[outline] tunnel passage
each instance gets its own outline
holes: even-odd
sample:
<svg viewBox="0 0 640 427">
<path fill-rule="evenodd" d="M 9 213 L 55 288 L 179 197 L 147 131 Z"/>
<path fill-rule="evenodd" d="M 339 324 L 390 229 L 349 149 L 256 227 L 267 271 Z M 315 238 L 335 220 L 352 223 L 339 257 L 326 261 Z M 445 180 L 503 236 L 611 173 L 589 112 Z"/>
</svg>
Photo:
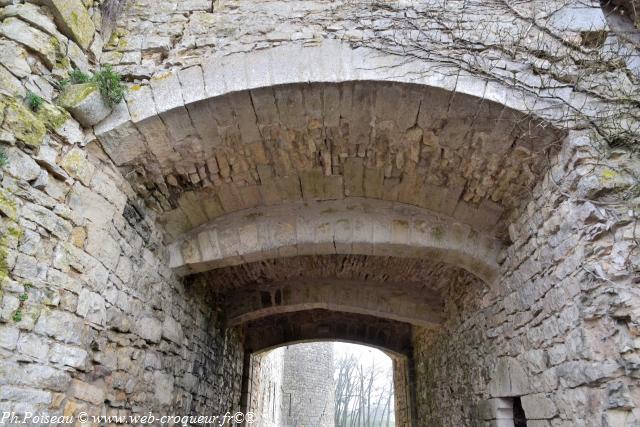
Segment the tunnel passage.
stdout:
<svg viewBox="0 0 640 427">
<path fill-rule="evenodd" d="M 357 343 L 381 349 L 392 357 L 394 369 L 395 404 L 398 426 L 413 426 L 416 421 L 415 394 L 416 384 L 413 343 L 416 332 L 428 330 L 437 331 L 442 329 L 445 322 L 456 316 L 458 308 L 451 300 L 457 298 L 456 291 L 471 295 L 476 300 L 486 293 L 488 286 L 481 279 L 464 269 L 444 262 L 419 258 L 333 254 L 280 257 L 223 267 L 191 275 L 187 279 L 189 284 L 216 294 L 226 327 L 239 329 L 245 353 L 241 407 L 248 409 L 256 387 L 271 380 L 269 372 L 262 372 L 256 366 L 259 354 L 282 346 L 302 342 L 337 341 Z"/>
<path fill-rule="evenodd" d="M 330 338 L 375 343 L 407 358 L 401 376 L 405 385 L 406 426 L 415 421 L 413 351 L 417 330 L 446 331 L 473 311 L 491 288 L 500 286 L 500 255 L 510 239 L 509 225 L 548 168 L 548 159 L 565 134 L 529 112 L 522 95 L 466 75 L 452 78 L 359 49 L 336 42 L 324 42 L 315 47 L 286 47 L 238 55 L 173 72 L 161 73 L 129 93 L 127 103 L 94 130 L 103 148 L 149 206 L 163 231 L 172 272 L 216 295 L 211 309 L 220 312 L 225 327 L 238 331 L 246 354 L 291 342 Z"/>
</svg>

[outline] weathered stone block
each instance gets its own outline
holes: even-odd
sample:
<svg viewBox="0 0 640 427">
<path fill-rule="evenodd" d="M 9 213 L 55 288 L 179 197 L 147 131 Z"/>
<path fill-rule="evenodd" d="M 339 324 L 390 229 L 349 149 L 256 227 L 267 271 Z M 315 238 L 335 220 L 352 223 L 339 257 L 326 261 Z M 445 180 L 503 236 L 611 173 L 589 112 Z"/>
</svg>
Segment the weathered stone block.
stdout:
<svg viewBox="0 0 640 427">
<path fill-rule="evenodd" d="M 98 87 L 92 83 L 68 85 L 56 100 L 57 104 L 66 109 L 85 127 L 90 127 L 98 123 L 104 119 L 111 113 L 112 109 L 104 100 Z"/>
<path fill-rule="evenodd" d="M 9 350 L 14 350 L 18 341 L 19 333 L 20 335 L 19 329 L 13 326 L 4 324 L 6 325 L 0 325 L 0 347 Z"/>
<path fill-rule="evenodd" d="M 13 17 L 9 17 L 4 20 L 0 26 L 0 33 L 9 39 L 19 43 L 36 52 L 47 66 L 51 68 L 55 67 L 59 57 L 63 57 L 60 50 L 60 42 L 53 36 L 51 36 L 29 25 L 23 21 Z"/>
<path fill-rule="evenodd" d="M 499 397 L 521 396 L 527 393 L 529 388 L 528 379 L 526 372 L 518 361 L 513 358 L 501 358 L 498 361 L 491 377 L 491 381 L 489 384 L 489 390 L 492 396 Z"/>
<path fill-rule="evenodd" d="M 66 153 L 59 165 L 73 177 L 78 179 L 85 185 L 88 187 L 95 173 L 95 166 L 86 159 L 86 152 L 85 152 L 79 148 L 74 148 Z"/>
<path fill-rule="evenodd" d="M 22 334 L 17 344 L 17 350 L 20 354 L 28 356 L 37 359 L 46 359 L 49 346 L 45 339 L 35 334 Z"/>
<path fill-rule="evenodd" d="M 50 351 L 50 362 L 72 367 L 82 370 L 86 370 L 89 357 L 88 353 L 83 349 L 77 347 L 73 347 L 56 343 L 54 343 Z"/>
<path fill-rule="evenodd" d="M 26 145 L 34 148 L 40 146 L 46 134 L 46 125 L 24 105 L 19 101 L 15 99 L 0 95 L 0 109 L 4 106 L 4 120 L 1 127 L 14 135 L 16 140 L 21 141 Z"/>
<path fill-rule="evenodd" d="M 95 31 L 95 26 L 81 0 L 45 0 L 45 4 L 47 4 L 54 13 L 56 23 L 63 33 L 78 43 L 82 49 L 87 49 L 92 42 Z"/>
<path fill-rule="evenodd" d="M 537 394 L 533 395 L 528 395 L 521 398 L 523 408 L 528 419 L 536 420 L 550 419 L 557 415 L 557 410 L 556 406 L 550 398 L 542 394 Z"/>
<path fill-rule="evenodd" d="M 100 405 L 104 404 L 105 394 L 104 390 L 100 387 L 93 385 L 87 383 L 76 379 L 72 379 L 70 389 L 69 391 L 71 395 L 81 400 L 89 402 L 95 405 Z"/>
<path fill-rule="evenodd" d="M 62 342 L 77 344 L 82 344 L 86 337 L 86 332 L 84 324 L 81 319 L 70 313 L 59 311 L 51 311 L 45 310 L 39 317 L 34 330 L 37 333 L 52 337 Z"/>
<path fill-rule="evenodd" d="M 167 405 L 171 404 L 173 400 L 173 396 L 174 380 L 173 376 L 163 373 L 157 370 L 154 374 L 155 394 L 155 398 L 157 402 L 161 405 Z"/>
<path fill-rule="evenodd" d="M 97 226 L 92 225 L 87 227 L 87 239 L 85 248 L 86 252 L 92 255 L 102 262 L 105 266 L 111 270 L 116 267 L 121 251 L 119 244 L 111 237 L 107 231 Z"/>
<path fill-rule="evenodd" d="M 177 344 L 182 344 L 183 336 L 182 326 L 171 317 L 167 316 L 164 321 L 162 327 L 162 336 L 167 339 L 176 343 Z"/>
<path fill-rule="evenodd" d="M 19 387 L 8 385 L 0 387 L 0 394 L 3 398 L 3 400 L 18 402 L 28 402 L 32 404 L 42 404 L 49 405 L 52 400 L 52 393 L 48 391 L 39 390 L 31 388 Z"/>
<path fill-rule="evenodd" d="M 83 289 L 78 297 L 77 310 L 76 309 L 77 314 L 83 317 L 90 322 L 101 326 L 106 323 L 106 311 L 104 298 L 95 292 L 91 292 L 87 289 Z"/>
<path fill-rule="evenodd" d="M 153 317 L 142 317 L 135 322 L 135 330 L 138 335 L 142 338 L 150 342 L 156 343 L 160 342 L 162 334 L 162 323 L 157 319 Z"/>
<path fill-rule="evenodd" d="M 41 170 L 37 163 L 28 155 L 21 150 L 15 147 L 3 148 L 7 159 L 7 163 L 3 168 L 6 172 L 15 177 L 27 181 L 31 181 L 37 178 Z"/>
<path fill-rule="evenodd" d="M 37 364 L 25 364 L 27 365 L 18 364 L 12 361 L 0 361 L 0 370 L 3 374 L 0 380 L 5 384 L 22 385 L 39 389 L 58 391 L 65 391 L 71 379 L 68 373 L 51 367 Z"/>
</svg>

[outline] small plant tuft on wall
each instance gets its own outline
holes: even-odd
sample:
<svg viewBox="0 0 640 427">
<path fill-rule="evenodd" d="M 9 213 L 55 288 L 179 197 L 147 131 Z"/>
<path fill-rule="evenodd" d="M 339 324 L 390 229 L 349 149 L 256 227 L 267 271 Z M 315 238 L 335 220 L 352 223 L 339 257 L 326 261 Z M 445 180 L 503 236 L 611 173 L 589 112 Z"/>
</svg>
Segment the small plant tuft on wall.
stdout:
<svg viewBox="0 0 640 427">
<path fill-rule="evenodd" d="M 113 106 L 119 103 L 125 96 L 127 88 L 121 82 L 121 75 L 113 70 L 111 66 L 107 65 L 102 68 L 91 76 L 79 70 L 73 70 L 69 73 L 69 77 L 60 82 L 60 87 L 63 88 L 69 85 L 88 83 L 92 83 L 97 86 L 104 100 L 109 106 Z"/>
<path fill-rule="evenodd" d="M 30 91 L 28 91 L 25 97 L 25 101 L 27 105 L 32 111 L 36 112 L 40 109 L 44 102 L 44 99 L 40 96 Z"/>
<path fill-rule="evenodd" d="M 70 84 L 78 84 L 87 83 L 91 81 L 91 76 L 78 69 L 74 69 L 69 73 L 69 77 L 61 81 L 61 86 L 64 87 Z"/>
<path fill-rule="evenodd" d="M 0 168 L 5 166 L 8 162 L 8 159 L 4 150 L 0 148 Z"/>
<path fill-rule="evenodd" d="M 124 97 L 126 93 L 126 87 L 121 82 L 121 75 L 112 70 L 111 66 L 107 65 L 94 74 L 92 81 L 97 84 L 104 99 L 108 105 L 112 106 L 119 103 Z"/>
</svg>

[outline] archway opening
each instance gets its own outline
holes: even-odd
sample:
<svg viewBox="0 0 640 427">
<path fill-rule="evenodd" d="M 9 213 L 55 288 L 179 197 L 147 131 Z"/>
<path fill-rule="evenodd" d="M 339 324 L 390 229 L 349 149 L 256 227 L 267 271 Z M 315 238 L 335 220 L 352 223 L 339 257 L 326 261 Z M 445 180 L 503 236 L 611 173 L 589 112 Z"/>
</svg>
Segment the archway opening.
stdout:
<svg viewBox="0 0 640 427">
<path fill-rule="evenodd" d="M 404 381 L 406 357 L 368 346 L 340 341 L 315 341 L 302 343 L 291 343 L 272 349 L 251 354 L 247 385 L 246 408 L 259 425 L 269 427 L 281 427 L 305 425 L 336 427 L 390 427 L 398 425 L 408 425 L 407 412 L 407 392 Z"/>
</svg>

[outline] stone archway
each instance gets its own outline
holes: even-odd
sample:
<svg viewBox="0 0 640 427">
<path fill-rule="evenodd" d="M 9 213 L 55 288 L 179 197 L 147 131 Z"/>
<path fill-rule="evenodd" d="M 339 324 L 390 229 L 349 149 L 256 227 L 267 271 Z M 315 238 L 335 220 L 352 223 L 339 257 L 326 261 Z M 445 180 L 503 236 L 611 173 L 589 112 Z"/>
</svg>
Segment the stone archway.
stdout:
<svg viewBox="0 0 640 427">
<path fill-rule="evenodd" d="M 363 328 L 351 331 L 356 342 L 374 342 L 396 325 L 407 333 L 397 335 L 412 343 L 423 329 L 455 323 L 488 294 L 483 284 L 495 286 L 489 294 L 501 293 L 500 256 L 506 242 L 515 237 L 508 225 L 548 168 L 548 159 L 565 133 L 553 127 L 554 105 L 541 105 L 539 118 L 530 115 L 527 99 L 510 90 L 470 76 L 445 77 L 431 73 L 424 64 L 400 62 L 397 57 L 326 41 L 315 47 L 286 46 L 251 55 L 240 54 L 203 65 L 157 75 L 147 85 L 134 86 L 125 105 L 94 129 L 106 152 L 144 197 L 163 229 L 173 271 L 208 288 L 221 300 L 226 324 L 244 330 L 244 349 L 248 352 L 292 342 L 323 338 L 350 339 L 346 322 Z M 273 262 L 293 263 L 325 256 L 334 263 L 337 257 L 383 259 L 382 266 L 405 260 L 425 272 L 417 284 L 350 278 L 304 276 L 290 280 L 252 280 Z M 416 369 L 404 367 L 403 376 L 407 391 L 415 386 Z M 365 317 L 382 325 L 365 336 Z M 322 324 L 314 323 L 313 313 L 327 313 L 331 317 Z M 403 406 L 418 410 L 409 397 Z"/>
</svg>

